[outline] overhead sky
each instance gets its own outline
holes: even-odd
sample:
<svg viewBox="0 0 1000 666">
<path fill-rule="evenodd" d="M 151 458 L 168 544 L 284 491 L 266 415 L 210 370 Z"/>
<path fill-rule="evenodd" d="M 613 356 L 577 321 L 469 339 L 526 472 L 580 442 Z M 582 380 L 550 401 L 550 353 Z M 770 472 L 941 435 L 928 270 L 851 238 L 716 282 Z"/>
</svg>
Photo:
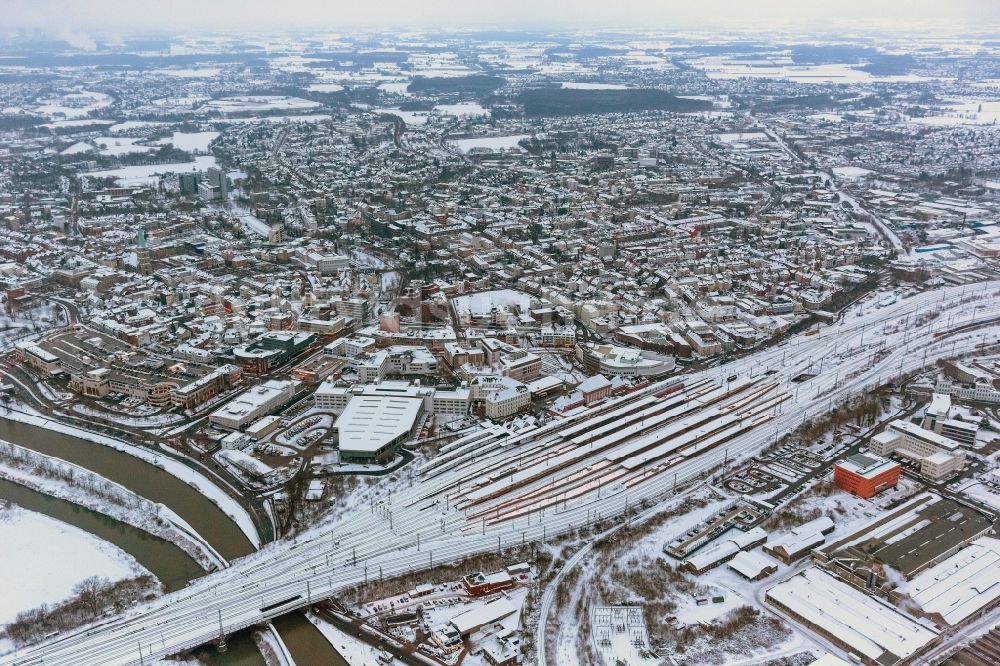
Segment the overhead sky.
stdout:
<svg viewBox="0 0 1000 666">
<path fill-rule="evenodd" d="M 417 30 L 470 27 L 559 29 L 564 28 L 645 28 L 666 31 L 673 28 L 814 30 L 829 29 L 936 28 L 983 31 L 1000 24 L 1000 0 L 2 0 L 0 10 L 0 33 L 23 30 L 86 35 L 198 30 L 212 31 L 305 28 L 337 30 L 352 27 Z"/>
</svg>

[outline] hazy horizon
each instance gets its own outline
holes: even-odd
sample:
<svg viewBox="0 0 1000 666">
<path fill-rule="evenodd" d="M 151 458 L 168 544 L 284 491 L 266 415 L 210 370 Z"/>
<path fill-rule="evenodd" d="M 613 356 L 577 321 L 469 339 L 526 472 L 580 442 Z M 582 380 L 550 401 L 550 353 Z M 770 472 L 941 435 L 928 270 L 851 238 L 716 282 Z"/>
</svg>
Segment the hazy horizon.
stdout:
<svg viewBox="0 0 1000 666">
<path fill-rule="evenodd" d="M 93 39 L 176 32 L 279 31 L 295 30 L 336 31 L 341 29 L 415 31 L 471 29 L 586 30 L 643 30 L 651 32 L 694 30 L 718 30 L 728 32 L 783 32 L 792 31 L 865 34 L 882 30 L 904 31 L 908 30 L 965 31 L 982 36 L 1000 25 L 1000 3 L 983 0 L 957 0 L 946 4 L 929 0 L 845 0 L 825 5 L 785 0 L 704 0 L 693 7 L 689 2 L 622 0 L 612 3 L 593 0 L 580 0 L 570 3 L 547 0 L 514 0 L 487 4 L 449 0 L 402 1 L 388 0 L 368 4 L 315 0 L 285 0 L 279 4 L 257 0 L 174 1 L 167 3 L 119 0 L 10 0 L 5 10 L 3 34 L 8 37 L 26 34 L 64 39 L 78 48 L 93 48 Z"/>
</svg>

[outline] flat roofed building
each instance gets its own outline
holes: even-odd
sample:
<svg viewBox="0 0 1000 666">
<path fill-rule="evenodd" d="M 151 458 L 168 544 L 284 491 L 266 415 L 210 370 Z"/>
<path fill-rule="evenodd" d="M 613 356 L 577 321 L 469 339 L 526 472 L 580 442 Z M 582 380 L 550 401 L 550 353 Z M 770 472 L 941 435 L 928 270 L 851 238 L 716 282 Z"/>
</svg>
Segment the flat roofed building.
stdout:
<svg viewBox="0 0 1000 666">
<path fill-rule="evenodd" d="M 956 441 L 963 445 L 971 447 L 975 444 L 979 427 L 977 424 L 953 419 L 942 419 L 935 422 L 935 431 L 948 438 Z"/>
<path fill-rule="evenodd" d="M 856 454 L 837 464 L 834 471 L 834 481 L 836 486 L 861 498 L 868 499 L 885 489 L 897 486 L 901 469 L 899 464 L 885 458 Z"/>
<path fill-rule="evenodd" d="M 471 391 L 465 387 L 452 390 L 442 390 L 431 387 L 425 387 L 404 381 L 390 381 L 372 384 L 348 386 L 338 385 L 333 381 L 323 381 L 314 393 L 315 405 L 317 409 L 338 414 L 342 413 L 350 401 L 358 396 L 369 395 L 377 395 L 400 396 L 422 400 L 427 413 L 444 416 L 464 415 L 468 414 L 471 402 Z"/>
<path fill-rule="evenodd" d="M 871 438 L 869 447 L 871 452 L 880 456 L 886 456 L 892 453 L 919 463 L 921 474 L 933 480 L 939 480 L 948 478 L 959 472 L 964 466 L 966 454 L 957 441 L 907 421 L 898 419 L 891 422 L 885 431 Z"/>
<path fill-rule="evenodd" d="M 881 600 L 849 585 L 821 569 L 812 567 L 769 589 L 766 594 L 766 600 L 824 636 L 845 650 L 859 655 L 865 663 L 886 666 L 903 663 L 915 655 L 938 636 L 936 632 Z"/>
<path fill-rule="evenodd" d="M 923 427 L 936 430 L 936 423 L 942 420 L 946 420 L 951 409 L 951 395 L 942 393 L 933 393 L 931 402 L 925 410 L 925 415 L 922 423 Z"/>
<path fill-rule="evenodd" d="M 209 421 L 218 426 L 232 430 L 242 430 L 248 425 L 259 418 L 272 412 L 293 398 L 299 382 L 295 381 L 270 380 L 247 391 L 233 399 L 209 415 Z"/>
<path fill-rule="evenodd" d="M 512 576 L 506 570 L 489 574 L 485 574 L 480 572 L 468 575 L 462 578 L 462 582 L 463 586 L 468 594 L 472 596 L 482 596 L 513 587 L 514 583 Z"/>
<path fill-rule="evenodd" d="M 53 375 L 58 374 L 61 370 L 61 362 L 59 357 L 38 345 L 33 342 L 20 342 L 15 345 L 15 358 L 26 363 L 47 375 Z"/>
<path fill-rule="evenodd" d="M 807 665 L 809 666 L 850 666 L 850 663 L 831 654 L 827 654 Z"/>
<path fill-rule="evenodd" d="M 729 561 L 728 566 L 745 578 L 752 581 L 758 581 L 772 575 L 778 571 L 778 562 L 771 558 L 755 551 L 741 551 L 734 556 L 732 560 Z"/>
<path fill-rule="evenodd" d="M 754 548 L 764 543 L 767 539 L 767 532 L 758 526 L 746 531 L 734 530 L 725 538 L 720 540 L 710 547 L 700 551 L 695 555 L 683 561 L 680 566 L 681 569 L 699 575 L 732 559 L 742 551 Z"/>
<path fill-rule="evenodd" d="M 923 612 L 938 618 L 944 623 L 954 626 L 979 613 L 995 606 L 1000 599 L 1000 540 L 985 536 L 977 539 L 947 559 L 922 572 L 910 581 L 905 592 L 918 604 Z"/>
<path fill-rule="evenodd" d="M 394 457 L 402 443 L 409 439 L 424 413 L 424 397 L 378 394 L 362 394 L 351 399 L 335 422 L 334 428 L 338 435 L 341 461 L 347 463 L 362 463 L 385 462 Z"/>
<path fill-rule="evenodd" d="M 450 621 L 462 637 L 466 637 L 483 627 L 497 622 L 517 611 L 518 607 L 508 599 L 502 597 L 457 615 Z"/>
<path fill-rule="evenodd" d="M 768 540 L 763 547 L 763 551 L 788 564 L 804 557 L 814 548 L 824 543 L 827 534 L 834 530 L 834 522 L 828 516 L 823 516 L 797 527 L 786 533 Z"/>
</svg>

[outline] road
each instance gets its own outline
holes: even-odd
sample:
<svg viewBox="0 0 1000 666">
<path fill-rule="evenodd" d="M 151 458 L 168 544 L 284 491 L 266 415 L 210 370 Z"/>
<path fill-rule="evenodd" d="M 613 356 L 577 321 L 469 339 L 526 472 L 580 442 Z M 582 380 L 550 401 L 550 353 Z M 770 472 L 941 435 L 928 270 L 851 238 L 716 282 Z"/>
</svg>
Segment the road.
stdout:
<svg viewBox="0 0 1000 666">
<path fill-rule="evenodd" d="M 381 503 L 357 508 L 342 518 L 233 562 L 229 569 L 202 577 L 188 587 L 82 629 L 0 658 L 0 666 L 19 664 L 78 664 L 92 666 L 139 664 L 173 654 L 270 619 L 378 577 L 386 578 L 477 554 L 545 540 L 603 518 L 613 518 L 638 505 L 644 510 L 674 493 L 677 485 L 715 473 L 725 458 L 730 464 L 753 455 L 808 419 L 818 417 L 846 399 L 864 394 L 897 377 L 1000 340 L 1000 281 L 925 292 L 863 314 L 854 312 L 813 336 L 801 336 L 722 366 L 664 381 L 581 414 L 513 433 L 495 425 L 442 447 L 441 454 L 417 471 L 419 482 Z M 811 368 L 817 375 L 796 384 L 791 380 Z"/>
<path fill-rule="evenodd" d="M 867 210 L 850 194 L 841 189 L 836 180 L 831 174 L 824 172 L 818 172 L 819 177 L 831 184 L 830 189 L 838 195 L 842 201 L 847 201 L 853 209 L 862 213 L 870 219 L 880 234 L 888 241 L 892 248 L 901 254 L 905 254 L 906 250 L 904 244 L 895 232 L 882 218 Z M 809 166 L 785 141 L 779 133 L 762 124 L 764 130 L 781 148 L 791 159 L 804 166 Z"/>
</svg>

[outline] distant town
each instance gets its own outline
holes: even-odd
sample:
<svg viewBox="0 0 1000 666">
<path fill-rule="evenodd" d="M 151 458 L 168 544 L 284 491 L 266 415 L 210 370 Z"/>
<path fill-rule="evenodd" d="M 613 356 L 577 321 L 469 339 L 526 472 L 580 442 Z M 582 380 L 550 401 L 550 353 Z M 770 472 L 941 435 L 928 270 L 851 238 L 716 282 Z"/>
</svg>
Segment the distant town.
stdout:
<svg viewBox="0 0 1000 666">
<path fill-rule="evenodd" d="M 0 45 L 0 665 L 481 665 L 982 666 L 1000 661 L 1000 41 L 990 35 L 728 36 L 666 30 L 572 32 L 528 30 L 330 34 L 318 30 L 293 34 L 127 37 L 86 47 L 11 33 Z"/>
</svg>

